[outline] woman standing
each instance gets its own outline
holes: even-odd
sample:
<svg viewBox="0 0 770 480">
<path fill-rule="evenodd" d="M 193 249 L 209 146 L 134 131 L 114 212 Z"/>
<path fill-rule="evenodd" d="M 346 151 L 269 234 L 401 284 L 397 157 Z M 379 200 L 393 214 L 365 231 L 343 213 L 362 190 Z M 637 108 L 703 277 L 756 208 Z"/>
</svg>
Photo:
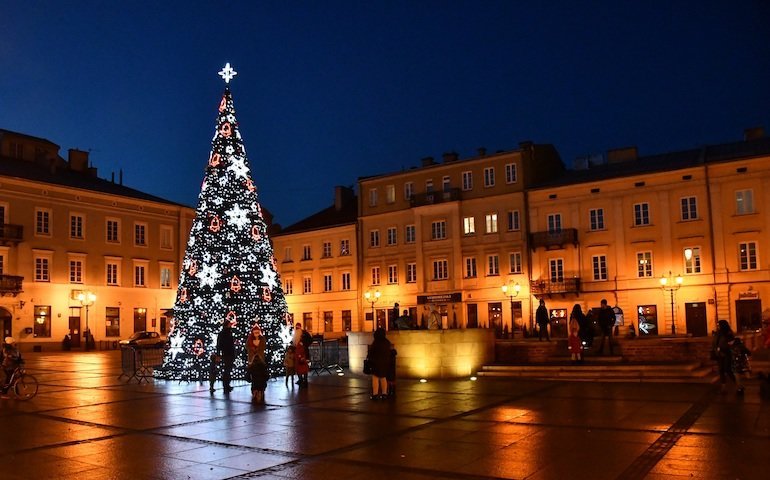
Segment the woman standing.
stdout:
<svg viewBox="0 0 770 480">
<path fill-rule="evenodd" d="M 264 394 L 267 384 L 268 375 L 265 357 L 266 341 L 259 326 L 255 325 L 248 337 L 246 342 L 248 363 L 248 369 L 251 376 L 251 388 L 253 401 L 260 403 L 264 403 Z"/>
<path fill-rule="evenodd" d="M 385 330 L 380 327 L 374 333 L 374 341 L 369 345 L 367 358 L 371 366 L 372 376 L 372 400 L 385 399 L 388 392 L 388 384 L 387 377 L 391 361 L 391 343 L 386 337 Z"/>
<path fill-rule="evenodd" d="M 571 354 L 572 361 L 575 363 L 582 363 L 582 338 L 580 335 L 582 329 L 582 325 L 586 324 L 586 319 L 579 304 L 575 304 L 570 315 L 569 326 L 569 350 Z"/>
</svg>

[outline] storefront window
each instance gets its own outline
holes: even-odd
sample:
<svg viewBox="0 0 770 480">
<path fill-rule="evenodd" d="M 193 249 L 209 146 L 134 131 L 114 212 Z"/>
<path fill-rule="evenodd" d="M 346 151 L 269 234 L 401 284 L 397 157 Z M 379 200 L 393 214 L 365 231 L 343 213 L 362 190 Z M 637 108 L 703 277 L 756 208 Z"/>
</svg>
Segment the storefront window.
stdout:
<svg viewBox="0 0 770 480">
<path fill-rule="evenodd" d="M 108 337 L 120 337 L 120 309 L 117 307 L 106 307 L 105 312 L 105 322 L 106 326 L 105 335 Z"/>
<path fill-rule="evenodd" d="M 34 310 L 35 314 L 34 321 L 34 337 L 51 337 L 51 306 L 35 306 Z"/>
<path fill-rule="evenodd" d="M 639 336 L 658 335 L 658 330 L 657 307 L 654 305 L 641 305 L 637 307 L 638 316 Z"/>
</svg>

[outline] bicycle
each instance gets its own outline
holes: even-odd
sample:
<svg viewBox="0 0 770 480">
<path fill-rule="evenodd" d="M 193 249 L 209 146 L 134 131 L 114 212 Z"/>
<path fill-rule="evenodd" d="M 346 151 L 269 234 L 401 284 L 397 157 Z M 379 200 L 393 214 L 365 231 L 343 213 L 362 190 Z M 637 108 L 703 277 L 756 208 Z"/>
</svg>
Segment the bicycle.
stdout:
<svg viewBox="0 0 770 480">
<path fill-rule="evenodd" d="M 7 390 L 12 390 L 17 398 L 21 400 L 30 400 L 37 394 L 39 386 L 36 378 L 32 375 L 26 373 L 26 372 L 22 361 L 15 369 L 8 383 Z"/>
</svg>

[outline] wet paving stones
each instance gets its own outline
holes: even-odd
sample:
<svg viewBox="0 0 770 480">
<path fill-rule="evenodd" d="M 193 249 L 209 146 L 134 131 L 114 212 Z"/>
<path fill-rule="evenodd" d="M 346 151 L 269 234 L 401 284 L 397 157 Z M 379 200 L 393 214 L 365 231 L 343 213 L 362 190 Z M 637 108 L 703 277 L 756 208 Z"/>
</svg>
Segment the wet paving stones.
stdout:
<svg viewBox="0 0 770 480">
<path fill-rule="evenodd" d="M 370 401 L 367 377 L 322 375 L 311 377 L 309 388 L 287 387 L 282 380 L 268 383 L 265 406 L 251 404 L 249 386 L 240 382 L 230 394 L 208 392 L 208 384 L 156 381 L 139 385 L 119 380 L 119 352 L 28 353 L 28 370 L 41 381 L 40 394 L 28 403 L 10 399 L 0 401 L 0 478 L 12 480 L 53 478 L 86 480 L 119 479 L 343 479 L 560 479 L 708 478 L 766 479 L 770 446 L 770 403 L 760 403 L 757 382 L 748 381 L 745 397 L 718 394 L 715 386 L 702 384 L 609 383 L 499 379 L 433 381 L 423 384 L 410 380 L 399 380 L 397 399 Z"/>
</svg>

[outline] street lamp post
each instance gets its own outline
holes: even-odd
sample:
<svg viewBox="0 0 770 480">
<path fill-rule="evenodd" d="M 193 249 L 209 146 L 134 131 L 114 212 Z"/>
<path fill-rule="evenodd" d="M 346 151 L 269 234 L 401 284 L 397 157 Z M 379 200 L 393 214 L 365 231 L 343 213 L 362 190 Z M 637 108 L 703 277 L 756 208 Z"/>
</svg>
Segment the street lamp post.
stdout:
<svg viewBox="0 0 770 480">
<path fill-rule="evenodd" d="M 365 299 L 371 304 L 372 314 L 373 327 L 373 331 L 376 330 L 376 318 L 374 305 L 379 299 L 382 293 L 378 290 L 367 290 L 364 295 Z"/>
<path fill-rule="evenodd" d="M 505 284 L 500 287 L 504 295 L 508 296 L 510 299 L 511 321 L 511 336 L 515 339 L 515 334 L 516 328 L 514 314 L 514 298 L 517 297 L 521 289 L 521 287 L 518 282 L 514 283 L 512 279 L 509 284 Z"/>
<path fill-rule="evenodd" d="M 683 282 L 683 277 L 679 275 L 674 276 L 670 270 L 668 276 L 664 276 L 660 278 L 661 287 L 664 292 L 668 292 L 670 296 L 670 300 L 672 321 L 672 335 L 676 335 L 676 321 L 675 317 L 674 294 L 681 286 Z"/>
<path fill-rule="evenodd" d="M 85 350 L 88 351 L 91 346 L 91 337 L 89 325 L 89 307 L 93 305 L 96 299 L 96 295 L 90 291 L 86 291 L 78 294 L 78 299 L 81 305 L 85 307 L 86 314 L 85 345 Z"/>
</svg>

